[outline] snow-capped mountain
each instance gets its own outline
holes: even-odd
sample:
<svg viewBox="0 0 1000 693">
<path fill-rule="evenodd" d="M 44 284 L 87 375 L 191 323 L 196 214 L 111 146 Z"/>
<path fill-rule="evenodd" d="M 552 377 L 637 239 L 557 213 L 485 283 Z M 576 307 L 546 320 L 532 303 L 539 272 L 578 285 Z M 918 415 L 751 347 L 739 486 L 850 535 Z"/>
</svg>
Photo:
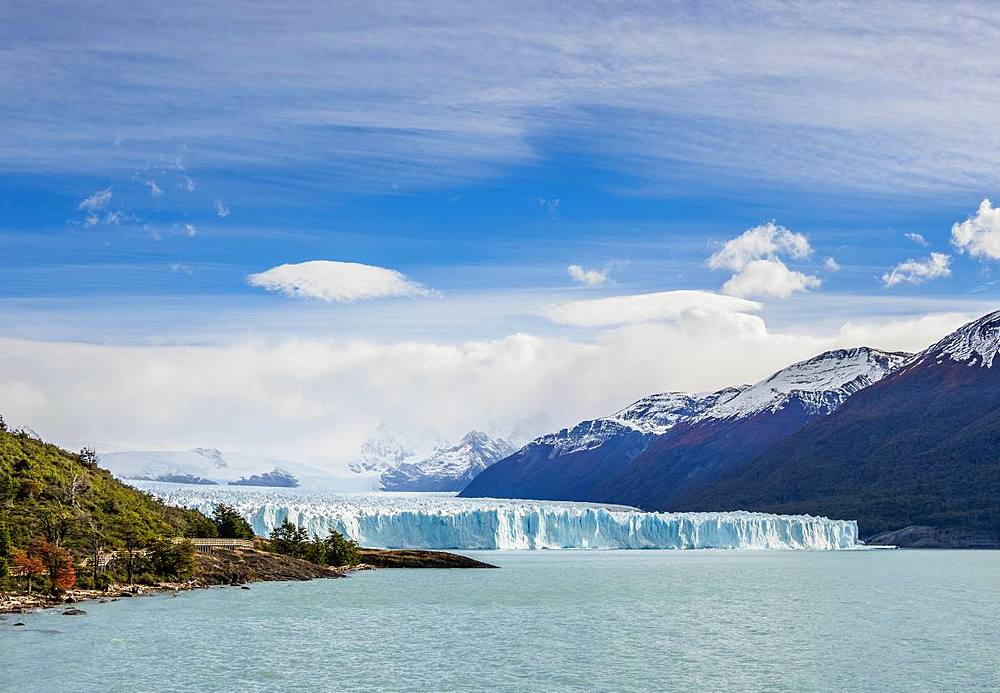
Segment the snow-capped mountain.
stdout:
<svg viewBox="0 0 1000 693">
<path fill-rule="evenodd" d="M 979 319 L 967 324 L 930 347 L 916 357 L 908 367 L 917 367 L 923 364 L 932 363 L 941 364 L 946 360 L 986 368 L 991 368 L 1000 350 L 1000 310 L 986 315 Z"/>
<path fill-rule="evenodd" d="M 858 519 L 863 536 L 910 527 L 918 538 L 935 528 L 992 535 L 994 544 L 1000 544 L 1000 368 L 992 369 L 1000 349 L 1000 311 L 967 324 L 914 357 L 884 379 L 854 395 L 829 416 L 816 420 L 797 434 L 774 445 L 748 465 L 678 499 L 677 509 L 712 510 L 718 508 L 771 509 L 781 512 L 805 512 Z"/>
<path fill-rule="evenodd" d="M 732 397 L 719 402 L 696 417 L 701 420 L 746 418 L 764 412 L 774 413 L 797 403 L 808 414 L 825 415 L 836 409 L 852 394 L 876 382 L 911 358 L 912 354 L 901 352 L 887 352 L 866 347 L 829 351 L 781 370 L 761 382 L 743 388 Z"/>
<path fill-rule="evenodd" d="M 481 431 L 471 431 L 455 445 L 437 450 L 430 456 L 418 462 L 403 462 L 383 472 L 381 476 L 382 489 L 390 491 L 460 491 L 477 475 L 492 464 L 512 453 L 515 449 L 508 441 L 491 437 Z"/>
<path fill-rule="evenodd" d="M 348 465 L 351 470 L 357 473 L 381 472 L 405 462 L 416 455 L 414 450 L 403 442 L 384 424 L 380 424 L 376 429 L 363 443 L 359 451 L 358 458 Z"/>
<path fill-rule="evenodd" d="M 336 480 L 328 472 L 310 465 L 249 453 L 225 453 L 215 448 L 197 448 L 183 451 L 129 451 L 105 453 L 100 454 L 100 464 L 123 480 L 140 480 L 205 485 L 251 485 L 291 487 L 299 484 L 326 487 L 336 486 Z"/>
<path fill-rule="evenodd" d="M 371 480 L 377 481 L 379 475 L 386 470 L 393 469 L 405 463 L 413 463 L 448 445 L 436 431 L 430 429 L 410 430 L 403 426 L 395 426 L 384 422 L 379 424 L 362 444 L 356 458 L 348 464 L 348 469 L 357 474 L 366 476 Z"/>
<path fill-rule="evenodd" d="M 746 464 L 780 440 L 792 435 L 814 419 L 828 415 L 856 392 L 877 382 L 913 356 L 862 347 L 848 350 L 834 350 L 792 365 L 716 404 L 697 416 L 679 423 L 657 439 L 619 475 L 593 491 L 594 496 L 607 501 L 624 502 L 646 508 L 668 509 L 684 493 Z"/>
<path fill-rule="evenodd" d="M 541 438 L 482 473 L 462 492 L 463 496 L 510 497 L 610 502 L 661 507 L 675 494 L 747 462 L 777 441 L 795 432 L 815 417 L 827 415 L 857 391 L 876 382 L 912 356 L 908 354 L 885 352 L 868 348 L 831 351 L 790 366 L 753 385 L 731 388 L 704 394 L 666 393 L 647 397 L 608 417 L 587 422 Z"/>
<path fill-rule="evenodd" d="M 727 388 L 717 392 L 694 394 L 670 392 L 648 396 L 609 416 L 582 422 L 573 427 L 540 437 L 481 473 L 459 494 L 468 497 L 530 498 L 558 500 L 576 500 L 585 498 L 593 485 L 621 471 L 654 440 L 679 422 L 694 417 L 739 393 L 741 388 Z"/>
<path fill-rule="evenodd" d="M 698 415 L 707 409 L 738 394 L 742 388 L 727 388 L 717 392 L 693 394 L 674 392 L 660 393 L 645 397 L 617 412 L 606 417 L 581 422 L 575 426 L 536 438 L 531 444 L 552 447 L 551 457 L 598 447 L 617 435 L 631 433 L 654 436 L 661 435 L 678 422 Z"/>
</svg>

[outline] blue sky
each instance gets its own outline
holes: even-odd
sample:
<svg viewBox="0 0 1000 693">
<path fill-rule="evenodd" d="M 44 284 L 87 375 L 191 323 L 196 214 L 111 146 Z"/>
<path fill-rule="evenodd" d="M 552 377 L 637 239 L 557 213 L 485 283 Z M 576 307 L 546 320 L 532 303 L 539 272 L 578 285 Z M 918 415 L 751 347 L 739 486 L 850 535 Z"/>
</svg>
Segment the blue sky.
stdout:
<svg viewBox="0 0 1000 693">
<path fill-rule="evenodd" d="M 211 7 L 13 2 L 0 32 L 0 310 L 8 373 L 0 383 L 6 415 L 62 441 L 113 448 L 224 445 L 315 457 L 343 457 L 378 422 L 416 419 L 452 438 L 475 426 L 523 437 L 616 408 L 650 391 L 712 387 L 754 378 L 825 347 L 861 342 L 889 348 L 920 349 L 963 320 L 995 307 L 1000 215 L 987 204 L 1000 183 L 998 9 L 990 4 L 848 4 L 835 12 L 810 4 L 535 4 L 502 8 L 472 3 L 296 4 L 214 3 Z M 245 371 L 205 391 L 194 372 L 219 370 L 233 352 L 249 356 Z M 128 413 L 150 399 L 171 402 L 154 427 Z M 89 377 L 108 385 L 116 401 L 91 401 Z M 68 381 L 81 389 L 73 406 L 57 394 Z M 244 411 L 243 428 L 214 413 Z M 86 409 L 100 413 L 101 424 L 80 419 Z M 347 368 L 358 382 L 335 386 Z M 451 401 L 463 381 L 468 399 Z M 138 370 L 119 368 L 124 353 Z"/>
</svg>

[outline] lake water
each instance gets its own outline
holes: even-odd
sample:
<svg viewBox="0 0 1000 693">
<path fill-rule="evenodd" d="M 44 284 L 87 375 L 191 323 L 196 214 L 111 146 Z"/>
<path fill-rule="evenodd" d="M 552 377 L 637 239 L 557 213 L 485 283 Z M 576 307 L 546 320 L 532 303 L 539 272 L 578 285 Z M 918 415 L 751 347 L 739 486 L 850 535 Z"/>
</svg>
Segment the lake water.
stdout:
<svg viewBox="0 0 1000 693">
<path fill-rule="evenodd" d="M 0 691 L 370 691 L 749 690 L 829 691 L 1000 690 L 1000 552 L 898 551 L 823 552 L 687 551 L 470 552 L 503 568 L 491 571 L 380 570 L 339 580 L 254 585 L 250 591 L 228 588 L 83 606 L 89 615 L 69 618 L 52 611 L 8 616 L 0 621 Z"/>
</svg>

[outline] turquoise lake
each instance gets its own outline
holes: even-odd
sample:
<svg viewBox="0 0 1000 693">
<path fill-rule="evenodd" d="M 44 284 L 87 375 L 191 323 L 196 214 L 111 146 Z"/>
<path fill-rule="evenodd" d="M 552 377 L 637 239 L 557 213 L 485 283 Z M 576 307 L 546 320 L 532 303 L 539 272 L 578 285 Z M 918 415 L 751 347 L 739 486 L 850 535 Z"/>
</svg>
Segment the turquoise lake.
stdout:
<svg viewBox="0 0 1000 693">
<path fill-rule="evenodd" d="M 904 691 L 1000 690 L 1000 552 L 904 551 L 793 552 L 719 551 L 539 551 L 469 553 L 501 566 L 502 570 L 380 570 L 322 582 L 255 584 L 250 591 L 224 588 L 82 606 L 88 615 L 68 618 L 55 609 L 0 619 L 0 691 L 636 691 L 655 690 Z"/>
</svg>

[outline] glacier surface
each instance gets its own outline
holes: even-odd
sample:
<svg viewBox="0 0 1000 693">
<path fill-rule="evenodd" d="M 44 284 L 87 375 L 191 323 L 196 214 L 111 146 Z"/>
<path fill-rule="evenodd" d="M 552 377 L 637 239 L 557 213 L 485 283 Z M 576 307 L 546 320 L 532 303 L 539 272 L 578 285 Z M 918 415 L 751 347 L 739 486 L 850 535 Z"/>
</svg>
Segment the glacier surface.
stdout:
<svg viewBox="0 0 1000 693">
<path fill-rule="evenodd" d="M 169 503 L 194 508 L 210 515 L 215 503 L 224 502 L 236 508 L 262 537 L 286 519 L 306 527 L 311 534 L 325 536 L 332 528 L 365 546 L 387 548 L 492 550 L 527 549 L 774 549 L 836 550 L 861 548 L 855 522 L 808 516 L 787 516 L 737 511 L 704 513 L 649 513 L 619 506 L 604 506 L 581 503 L 457 498 L 449 494 L 339 494 L 310 492 L 299 489 L 261 489 L 222 487 L 195 487 L 153 482 L 131 482 Z"/>
</svg>

